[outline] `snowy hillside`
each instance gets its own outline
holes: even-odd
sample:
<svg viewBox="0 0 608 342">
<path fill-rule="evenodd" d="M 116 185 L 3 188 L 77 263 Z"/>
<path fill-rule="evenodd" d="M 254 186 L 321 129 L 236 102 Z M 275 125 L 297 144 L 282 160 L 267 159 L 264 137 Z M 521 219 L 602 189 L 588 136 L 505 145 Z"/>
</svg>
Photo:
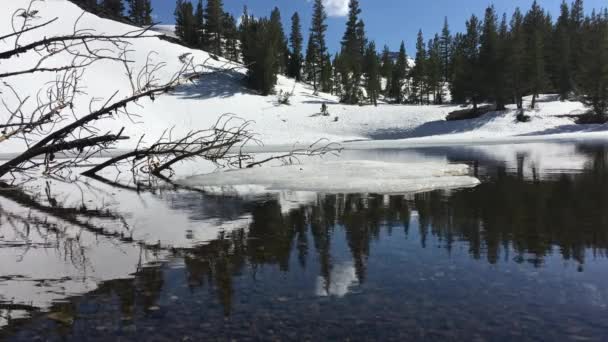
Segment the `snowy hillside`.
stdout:
<svg viewBox="0 0 608 342">
<path fill-rule="evenodd" d="M 310 143 L 324 137 L 336 141 L 375 139 L 399 139 L 414 138 L 418 140 L 394 142 L 390 145 L 406 146 L 423 138 L 438 142 L 483 142 L 497 139 L 517 141 L 523 135 L 554 139 L 556 134 L 567 133 L 569 137 L 604 136 L 605 126 L 575 126 L 572 119 L 561 115 L 582 113 L 585 109 L 580 103 L 548 101 L 539 103 L 539 109 L 531 113 L 532 122 L 524 124 L 515 123 L 515 111 L 490 114 L 478 119 L 455 122 L 444 122 L 445 115 L 459 108 L 450 105 L 438 106 L 403 106 L 384 104 L 377 106 L 349 106 L 339 104 L 336 97 L 326 94 L 315 94 L 310 86 L 280 76 L 277 92 L 293 92 L 290 105 L 279 105 L 275 96 L 264 97 L 256 95 L 241 85 L 245 70 L 226 61 L 209 59 L 205 52 L 193 50 L 154 37 L 133 40 L 129 55 L 136 68 L 143 66 L 149 54 L 154 60 L 166 62 L 166 66 L 159 72 L 160 78 L 168 79 L 181 65 L 178 56 L 190 52 L 198 63 L 205 62 L 209 70 L 233 68 L 231 72 L 224 72 L 205 77 L 195 84 L 183 86 L 171 94 L 157 98 L 154 103 L 148 99 L 140 101 L 141 107 L 130 108 L 142 116 L 136 125 L 126 118 L 98 122 L 101 131 L 117 130 L 127 126 L 126 133 L 133 138 L 123 143 L 122 147 L 133 146 L 139 137 L 145 133 L 149 141 L 155 139 L 167 128 L 174 127 L 175 134 L 195 128 L 201 129 L 210 127 L 222 113 L 232 113 L 255 122 L 252 128 L 266 145 L 290 145 L 296 143 Z M 101 61 L 85 70 L 84 81 L 87 94 L 76 103 L 75 113 L 87 112 L 91 98 L 106 99 L 118 90 L 120 98 L 126 96 L 130 90 L 124 69 L 112 61 Z M 41 30 L 25 34 L 20 44 L 42 37 L 70 33 L 82 10 L 67 1 L 47 1 L 36 4 L 40 22 L 58 16 L 57 21 Z M 5 80 L 20 93 L 33 95 L 46 83 L 55 79 L 56 75 L 51 72 L 9 78 Z M 77 24 L 79 28 L 93 29 L 100 33 L 122 33 L 134 30 L 133 27 L 85 13 Z M 0 17 L 0 32 L 11 32 L 11 15 L 16 9 L 27 5 L 29 0 L 16 0 L 6 3 Z M 5 71 L 31 66 L 38 60 L 34 52 L 0 63 L 0 70 Z M 22 147 L 20 141 L 10 141 L 3 144 L 1 153 L 14 152 Z M 67 62 L 68 56 L 59 55 L 47 63 L 52 66 Z M 328 104 L 330 116 L 318 116 L 322 103 Z M 0 43 L 0 49 L 7 49 L 15 42 L 8 39 Z M 2 107 L 0 115 L 5 116 L 7 112 Z M 33 99 L 28 105 L 35 106 Z M 7 87 L 1 86 L 3 94 Z M 99 100 L 93 106 L 100 106 Z"/>
</svg>

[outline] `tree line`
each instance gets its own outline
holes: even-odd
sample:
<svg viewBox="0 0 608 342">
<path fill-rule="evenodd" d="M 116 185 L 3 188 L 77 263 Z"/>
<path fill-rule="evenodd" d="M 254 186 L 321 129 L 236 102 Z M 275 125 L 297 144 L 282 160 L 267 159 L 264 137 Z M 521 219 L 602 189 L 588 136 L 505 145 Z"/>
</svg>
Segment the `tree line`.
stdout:
<svg viewBox="0 0 608 342">
<path fill-rule="evenodd" d="M 85 8 L 89 11 L 95 13 L 101 13 L 114 18 L 126 18 L 134 24 L 142 26 L 151 25 L 152 23 L 152 9 L 151 0 L 70 0 Z"/>
<path fill-rule="evenodd" d="M 459 104 L 472 104 L 475 110 L 480 103 L 493 103 L 499 111 L 510 103 L 523 110 L 523 96 L 532 95 L 531 108 L 535 107 L 540 93 L 558 93 L 562 100 L 577 99 L 593 108 L 594 114 L 605 115 L 608 107 L 608 10 L 595 11 L 585 16 L 583 0 L 576 0 L 571 4 L 563 1 L 559 17 L 555 19 L 535 1 L 525 14 L 518 7 L 510 17 L 505 13 L 500 17 L 492 5 L 486 9 L 482 20 L 473 14 L 466 22 L 466 32 L 452 34 L 446 17 L 442 31 L 426 41 L 422 31 L 418 32 L 414 57 L 410 59 L 402 42 L 398 53 L 393 53 L 387 45 L 379 53 L 375 42 L 367 39 L 359 0 L 350 0 L 347 20 L 339 51 L 332 56 L 328 51 L 326 39 L 327 14 L 322 0 L 314 0 L 312 17 L 305 50 L 300 16 L 296 11 L 291 18 L 291 31 L 288 37 L 283 30 L 280 9 L 274 8 L 269 17 L 254 17 L 245 9 L 238 26 L 234 17 L 224 11 L 222 0 L 198 0 L 196 5 L 187 0 L 177 0 L 175 12 L 176 24 L 175 32 L 187 44 L 245 64 L 249 70 L 247 79 L 250 86 L 266 95 L 272 93 L 279 73 L 311 84 L 315 90 L 335 94 L 346 104 L 378 103 L 380 99 L 393 103 L 440 104 L 448 101 Z"/>
<path fill-rule="evenodd" d="M 451 69 L 450 88 L 453 100 L 458 103 L 469 101 L 475 105 L 483 101 L 494 103 L 498 109 L 504 109 L 506 104 L 515 103 L 518 109 L 523 109 L 523 95 L 532 95 L 531 107 L 534 108 L 539 95 L 543 93 L 558 93 L 562 100 L 577 98 L 591 106 L 596 114 L 601 115 L 606 113 L 608 101 L 608 30 L 608 9 L 601 12 L 593 11 L 589 17 L 584 15 L 583 0 L 575 0 L 570 7 L 566 2 L 562 2 L 560 14 L 556 21 L 535 1 L 525 14 L 517 8 L 510 19 L 504 13 L 500 19 L 493 7 L 487 7 L 483 21 L 473 15 L 466 23 L 466 32 L 457 34 L 451 38 L 449 63 L 446 67 Z"/>
</svg>

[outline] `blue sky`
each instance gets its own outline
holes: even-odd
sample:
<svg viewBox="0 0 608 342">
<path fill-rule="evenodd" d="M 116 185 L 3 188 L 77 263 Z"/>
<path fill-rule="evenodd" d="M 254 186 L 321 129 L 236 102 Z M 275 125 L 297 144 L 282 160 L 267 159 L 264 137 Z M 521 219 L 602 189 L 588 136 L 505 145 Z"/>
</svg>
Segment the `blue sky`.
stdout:
<svg viewBox="0 0 608 342">
<path fill-rule="evenodd" d="M 473 13 L 483 18 L 484 8 L 493 3 L 501 16 L 504 11 L 510 16 L 514 9 L 519 6 L 525 11 L 529 8 L 534 0 L 498 0 L 494 1 L 486 0 L 360 0 L 368 38 L 374 40 L 380 49 L 384 44 L 388 44 L 391 50 L 397 50 L 401 40 L 405 41 L 408 54 L 412 55 L 414 51 L 416 35 L 419 29 L 423 29 L 426 40 L 441 30 L 446 15 L 451 25 L 452 32 L 464 30 L 464 22 Z M 290 29 L 290 17 L 296 10 L 300 13 L 306 38 L 312 11 L 312 5 L 310 0 L 224 0 L 224 6 L 225 10 L 237 16 L 242 13 L 244 4 L 248 6 L 250 12 L 256 16 L 268 16 L 272 8 L 276 6 L 280 8 L 287 35 Z M 339 43 L 344 31 L 345 16 L 348 0 L 324 0 L 330 16 L 327 39 L 331 52 L 339 50 Z M 154 14 L 156 19 L 166 24 L 172 24 L 175 0 L 153 0 Z M 540 4 L 552 13 L 554 17 L 559 16 L 559 7 L 562 0 L 539 0 Z M 608 0 L 584 0 L 586 9 L 589 13 L 593 7 L 597 9 L 608 6 Z"/>
</svg>

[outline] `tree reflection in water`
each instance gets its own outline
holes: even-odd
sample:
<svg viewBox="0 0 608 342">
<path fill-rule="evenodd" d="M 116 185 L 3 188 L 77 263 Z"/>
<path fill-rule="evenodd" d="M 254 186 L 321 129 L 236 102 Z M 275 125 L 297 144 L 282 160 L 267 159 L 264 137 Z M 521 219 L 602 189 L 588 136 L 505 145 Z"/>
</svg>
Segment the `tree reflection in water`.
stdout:
<svg viewBox="0 0 608 342">
<path fill-rule="evenodd" d="M 257 309 L 274 310 L 262 305 L 264 298 L 252 288 L 258 276 L 267 280 L 280 279 L 280 274 L 309 274 L 314 271 L 322 280 L 323 294 L 330 295 L 336 272 L 332 272 L 338 263 L 353 265 L 357 284 L 364 285 L 368 277 L 370 260 L 382 251 L 378 243 L 389 238 L 417 236 L 421 248 L 427 249 L 440 245 L 444 256 L 435 253 L 436 258 L 447 258 L 455 248 L 467 248 L 470 258 L 492 264 L 513 262 L 542 269 L 547 258 L 559 257 L 565 261 L 574 260 L 582 272 L 590 255 L 596 258 L 605 257 L 608 245 L 608 166 L 606 147 L 582 147 L 578 151 L 590 157 L 585 170 L 581 173 L 554 175 L 540 180 L 536 170 L 523 170 L 526 156 L 518 156 L 517 170 L 495 165 L 481 172 L 484 182 L 476 188 L 405 195 L 318 195 L 317 201 L 283 213 L 277 200 L 258 201 L 246 206 L 253 217 L 249 227 L 222 234 L 217 239 L 193 248 L 175 251 L 175 260 L 183 260 L 183 279 L 166 264 L 143 268 L 132 280 L 118 280 L 105 283 L 89 298 L 113 297 L 126 322 L 139 314 L 154 315 L 156 307 L 166 302 L 174 289 L 166 290 L 167 282 L 184 284 L 192 294 L 206 287 L 214 295 L 226 317 L 243 314 L 234 312 L 235 296 L 244 291 L 241 301 L 248 300 L 254 313 Z M 344 243 L 350 254 L 350 260 L 340 260 L 335 253 L 336 243 Z M 210 307 L 210 302 L 184 304 Z M 54 310 L 66 310 L 66 305 L 55 305 Z M 300 293 L 300 287 L 294 286 L 293 293 Z M 479 173 L 480 164 L 473 162 Z"/>
</svg>

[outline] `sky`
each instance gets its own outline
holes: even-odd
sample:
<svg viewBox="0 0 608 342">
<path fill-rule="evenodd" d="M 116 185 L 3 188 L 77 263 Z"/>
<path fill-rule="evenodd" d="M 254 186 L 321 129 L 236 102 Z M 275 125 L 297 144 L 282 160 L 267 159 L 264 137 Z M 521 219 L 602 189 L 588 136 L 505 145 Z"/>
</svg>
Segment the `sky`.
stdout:
<svg viewBox="0 0 608 342">
<path fill-rule="evenodd" d="M 405 41 L 408 54 L 413 55 L 415 51 L 416 36 L 419 29 L 423 30 L 424 35 L 427 40 L 442 30 L 445 16 L 447 16 L 452 32 L 464 31 L 464 23 L 473 13 L 482 18 L 486 7 L 493 4 L 501 17 L 505 11 L 509 17 L 517 6 L 525 11 L 530 8 L 533 0 L 370 0 L 360 0 L 362 11 L 362 17 L 365 23 L 368 39 L 375 41 L 380 50 L 386 43 L 392 51 L 397 51 L 401 40 Z M 299 12 L 306 40 L 312 13 L 312 0 L 224 0 L 224 10 L 238 17 L 242 12 L 245 5 L 249 8 L 249 12 L 257 17 L 268 16 L 275 6 L 280 9 L 286 34 L 290 31 L 290 18 L 295 11 Z M 327 42 L 331 53 L 337 52 L 344 31 L 349 0 L 324 0 L 329 17 L 328 22 Z M 174 0 L 153 0 L 154 18 L 164 24 L 173 24 Z M 553 15 L 554 19 L 559 15 L 559 8 L 562 0 L 539 0 L 540 4 Z M 586 11 L 608 7 L 608 0 L 584 0 Z"/>
</svg>

